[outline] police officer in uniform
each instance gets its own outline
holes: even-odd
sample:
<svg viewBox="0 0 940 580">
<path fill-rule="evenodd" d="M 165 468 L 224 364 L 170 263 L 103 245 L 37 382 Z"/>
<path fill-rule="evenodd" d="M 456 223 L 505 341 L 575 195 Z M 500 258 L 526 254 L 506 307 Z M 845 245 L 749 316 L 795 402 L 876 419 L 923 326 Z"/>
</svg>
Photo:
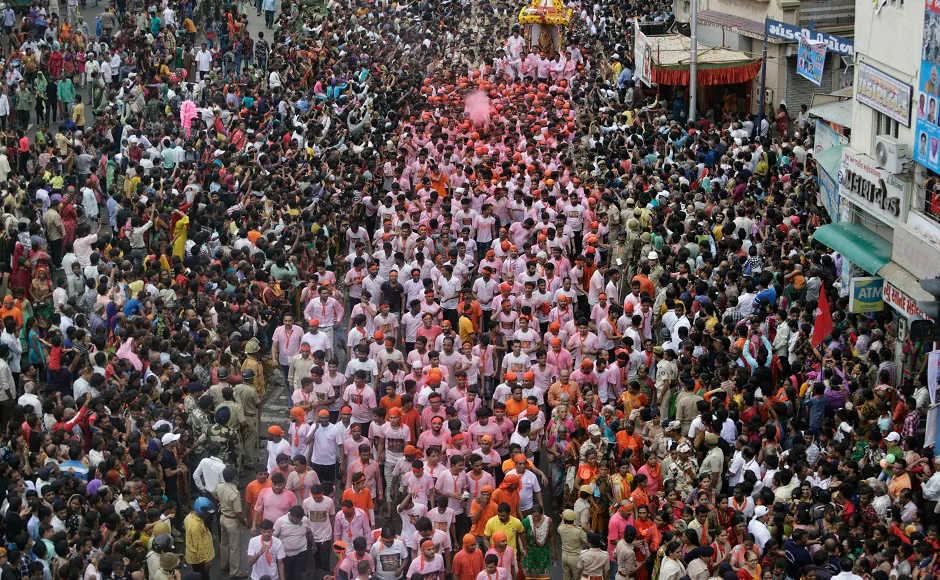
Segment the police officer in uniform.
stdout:
<svg viewBox="0 0 940 580">
<path fill-rule="evenodd" d="M 253 466 L 260 439 L 259 432 L 260 426 L 261 396 L 252 385 L 255 378 L 255 371 L 251 369 L 244 369 L 241 374 L 241 381 L 233 387 L 235 401 L 241 405 L 245 419 L 245 425 L 243 429 L 242 448 L 240 456 L 241 461 L 240 470 L 247 464 Z"/>
<path fill-rule="evenodd" d="M 565 509 L 562 515 L 562 522 L 558 527 L 558 534 L 561 540 L 563 580 L 579 580 L 581 575 L 580 560 L 580 554 L 587 544 L 587 534 L 581 526 L 575 524 L 576 514 L 572 509 Z"/>
<path fill-rule="evenodd" d="M 232 416 L 231 408 L 227 406 L 221 406 L 216 410 L 215 417 L 215 423 L 209 427 L 204 438 L 206 441 L 218 443 L 220 450 L 220 454 L 219 458 L 226 464 L 234 465 L 237 456 L 239 445 L 239 437 L 237 432 L 233 428 L 229 426 Z M 204 441 L 200 440 L 197 444 Z"/>
<path fill-rule="evenodd" d="M 252 337 L 245 343 L 244 350 L 246 357 L 242 365 L 242 371 L 252 370 L 254 373 L 254 379 L 248 383 L 258 392 L 259 396 L 263 396 L 266 388 L 263 366 L 260 360 L 259 353 L 261 349 L 257 338 Z"/>
</svg>

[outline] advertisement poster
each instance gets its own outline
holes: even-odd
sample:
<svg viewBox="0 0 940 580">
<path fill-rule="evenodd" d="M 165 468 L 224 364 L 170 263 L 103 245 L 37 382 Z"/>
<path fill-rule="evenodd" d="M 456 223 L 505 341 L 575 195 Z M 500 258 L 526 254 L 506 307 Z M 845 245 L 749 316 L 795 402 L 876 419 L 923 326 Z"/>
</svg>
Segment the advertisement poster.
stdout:
<svg viewBox="0 0 940 580">
<path fill-rule="evenodd" d="M 815 125 L 814 156 L 825 150 L 836 146 L 848 144 L 848 138 L 840 134 L 831 128 L 823 121 L 816 119 Z"/>
<path fill-rule="evenodd" d="M 926 5 L 921 67 L 919 78 L 919 92 L 916 105 L 917 115 L 915 126 L 915 137 L 914 160 L 935 172 L 940 172 L 940 115 L 937 110 L 940 105 L 940 31 L 940 4 L 932 0 L 927 0 Z"/>
<path fill-rule="evenodd" d="M 652 48 L 645 35 L 641 30 L 638 21 L 635 25 L 635 36 L 634 59 L 636 69 L 634 73 L 635 80 L 642 81 L 644 85 L 651 86 Z"/>
<path fill-rule="evenodd" d="M 856 93 L 856 99 L 860 102 L 906 126 L 910 126 L 911 114 L 911 104 L 912 86 L 896 79 L 865 63 L 858 63 L 858 81 Z"/>
<path fill-rule="evenodd" d="M 817 85 L 821 85 L 827 50 L 827 43 L 816 41 L 810 39 L 809 35 L 804 33 L 800 37 L 798 52 L 797 73 Z"/>
</svg>

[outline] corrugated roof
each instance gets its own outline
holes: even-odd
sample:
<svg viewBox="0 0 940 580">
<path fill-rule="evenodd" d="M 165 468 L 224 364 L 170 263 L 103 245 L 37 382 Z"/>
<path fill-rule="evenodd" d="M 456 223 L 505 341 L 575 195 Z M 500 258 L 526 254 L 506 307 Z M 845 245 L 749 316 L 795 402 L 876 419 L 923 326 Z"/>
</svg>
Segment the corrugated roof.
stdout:
<svg viewBox="0 0 940 580">
<path fill-rule="evenodd" d="M 845 101 L 832 102 L 819 105 L 810 108 L 808 112 L 810 116 L 814 116 L 847 128 L 852 128 L 853 100 L 843 100 Z"/>
<path fill-rule="evenodd" d="M 660 36 L 648 36 L 647 40 L 650 46 L 654 63 L 663 66 L 672 66 L 680 64 L 686 64 L 690 63 L 691 39 L 678 33 Z M 711 47 L 698 43 L 697 63 L 705 65 L 711 64 L 734 63 L 757 60 L 743 52 L 720 47 Z"/>
<path fill-rule="evenodd" d="M 733 32 L 736 32 L 745 36 L 758 39 L 763 40 L 764 36 L 765 27 L 764 23 L 733 15 L 710 10 L 698 11 L 698 22 L 702 24 L 721 27 Z M 783 42 L 783 39 L 779 39 L 771 37 L 770 42 Z"/>
</svg>

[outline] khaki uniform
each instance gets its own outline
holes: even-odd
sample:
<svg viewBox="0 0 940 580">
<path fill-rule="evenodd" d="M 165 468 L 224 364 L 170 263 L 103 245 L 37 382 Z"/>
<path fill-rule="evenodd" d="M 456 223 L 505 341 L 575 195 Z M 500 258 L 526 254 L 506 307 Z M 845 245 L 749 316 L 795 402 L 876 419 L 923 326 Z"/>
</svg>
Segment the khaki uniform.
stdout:
<svg viewBox="0 0 940 580">
<path fill-rule="evenodd" d="M 255 458 L 259 442 L 260 416 L 261 408 L 259 395 L 251 385 L 244 383 L 239 383 L 234 388 L 234 399 L 242 406 L 245 420 L 240 457 L 241 462 L 240 467 L 244 468 L 245 464 L 251 464 Z"/>
<path fill-rule="evenodd" d="M 606 551 L 599 549 L 593 548 L 581 552 L 579 559 L 579 563 L 581 571 L 581 578 L 585 580 L 602 580 L 609 577 L 610 556 Z"/>
<path fill-rule="evenodd" d="M 266 387 L 265 372 L 262 363 L 257 359 L 250 355 L 248 355 L 242 366 L 242 371 L 251 370 L 255 371 L 255 378 L 251 385 L 260 396 L 264 396 Z"/>
<path fill-rule="evenodd" d="M 221 382 L 216 384 L 209 387 L 206 391 L 213 399 L 214 405 L 219 405 L 225 401 L 222 394 L 222 389 L 226 387 L 231 386 L 226 382 Z"/>
<path fill-rule="evenodd" d="M 580 557 L 583 547 L 587 542 L 587 533 L 579 526 L 563 522 L 558 528 L 558 534 L 561 539 L 563 580 L 578 580 L 581 574 Z"/>
<path fill-rule="evenodd" d="M 241 555 L 241 539 L 242 527 L 237 518 L 237 514 L 242 513 L 241 497 L 236 484 L 223 482 L 217 485 L 215 494 L 219 500 L 221 539 L 220 545 L 221 559 L 221 569 L 228 568 L 230 576 L 240 575 Z"/>
</svg>

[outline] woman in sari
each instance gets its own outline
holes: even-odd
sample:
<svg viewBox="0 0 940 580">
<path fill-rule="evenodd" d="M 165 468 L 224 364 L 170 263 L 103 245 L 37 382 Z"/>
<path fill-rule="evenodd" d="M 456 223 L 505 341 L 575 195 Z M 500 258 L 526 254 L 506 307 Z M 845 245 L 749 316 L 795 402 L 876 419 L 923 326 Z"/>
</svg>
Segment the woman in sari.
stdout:
<svg viewBox="0 0 940 580">
<path fill-rule="evenodd" d="M 553 538 L 553 528 L 550 518 L 544 515 L 542 506 L 536 502 L 533 507 L 533 513 L 523 519 L 522 523 L 526 536 L 526 553 L 522 561 L 522 568 L 527 578 L 534 576 L 548 576 L 552 563 L 556 560 L 555 545 Z"/>
<path fill-rule="evenodd" d="M 63 196 L 59 207 L 59 211 L 65 232 L 63 239 L 63 247 L 67 246 L 75 240 L 75 232 L 78 222 L 78 218 L 73 199 L 75 195 L 75 186 L 69 186 L 67 195 Z"/>
<path fill-rule="evenodd" d="M 634 477 L 631 462 L 627 459 L 621 459 L 618 466 L 617 472 L 612 475 L 610 479 L 613 497 L 614 500 L 610 509 L 614 510 L 621 504 L 623 500 L 628 499 L 631 489 L 631 483 Z"/>
<path fill-rule="evenodd" d="M 642 539 L 644 548 L 636 551 L 637 563 L 639 567 L 637 576 L 637 580 L 648 580 L 650 577 L 648 567 L 644 564 L 651 555 L 656 554 L 662 540 L 662 536 L 654 521 L 650 519 L 650 512 L 648 506 L 645 505 L 636 507 L 636 517 L 633 524 L 637 531 L 637 538 Z"/>
<path fill-rule="evenodd" d="M 709 545 L 715 550 L 713 562 L 715 567 L 729 560 L 732 547 L 729 541 L 729 536 L 728 529 L 726 528 L 718 531 L 718 533 L 714 541 Z"/>
<path fill-rule="evenodd" d="M 36 269 L 36 275 L 29 286 L 29 295 L 38 326 L 42 328 L 48 328 L 49 323 L 48 321 L 54 311 L 52 299 L 53 288 L 48 269 L 44 267 L 40 267 Z"/>
<path fill-rule="evenodd" d="M 645 506 L 649 507 L 650 503 L 650 499 L 648 493 L 648 487 L 647 485 L 648 479 L 646 475 L 638 473 L 635 477 L 632 483 L 632 491 L 630 495 L 630 499 L 637 508 L 640 506 Z"/>
<path fill-rule="evenodd" d="M 40 336 L 37 330 L 36 325 L 37 318 L 33 317 L 25 321 L 22 333 L 25 341 L 25 345 L 24 352 L 29 363 L 36 368 L 40 377 L 46 376 L 45 368 L 47 363 L 45 351 L 40 341 Z"/>
<path fill-rule="evenodd" d="M 173 254 L 181 259 L 185 258 L 185 249 L 188 238 L 189 216 L 177 209 L 174 209 L 170 217 L 171 221 L 172 235 Z"/>
<path fill-rule="evenodd" d="M 9 282 L 10 287 L 15 290 L 20 289 L 29 290 L 32 282 L 31 270 L 24 246 L 17 244 L 13 254 L 11 275 Z"/>
<path fill-rule="evenodd" d="M 718 496 L 717 506 L 715 510 L 709 512 L 706 523 L 709 537 L 715 537 L 720 530 L 726 530 L 731 527 L 731 520 L 736 510 L 729 505 L 729 497 L 723 494 Z"/>
<path fill-rule="evenodd" d="M 761 577 L 761 568 L 758 562 L 758 555 L 752 551 L 748 551 L 744 557 L 743 566 L 737 570 L 738 578 L 740 580 L 759 580 Z"/>
<path fill-rule="evenodd" d="M 753 563 L 756 567 L 759 556 L 759 551 L 755 544 L 755 539 L 752 534 L 747 533 L 743 535 L 743 541 L 732 548 L 729 559 L 729 563 L 734 571 L 738 572 L 747 566 L 751 557 L 754 557 Z M 752 579 L 745 578 L 745 580 L 758 580 L 759 576 L 759 567 L 756 571 L 752 570 L 750 571 L 753 575 Z"/>
<path fill-rule="evenodd" d="M 683 562 L 687 563 L 696 557 L 700 546 L 700 541 L 698 532 L 693 529 L 686 529 L 682 536 L 682 543 L 681 554 Z"/>
</svg>

